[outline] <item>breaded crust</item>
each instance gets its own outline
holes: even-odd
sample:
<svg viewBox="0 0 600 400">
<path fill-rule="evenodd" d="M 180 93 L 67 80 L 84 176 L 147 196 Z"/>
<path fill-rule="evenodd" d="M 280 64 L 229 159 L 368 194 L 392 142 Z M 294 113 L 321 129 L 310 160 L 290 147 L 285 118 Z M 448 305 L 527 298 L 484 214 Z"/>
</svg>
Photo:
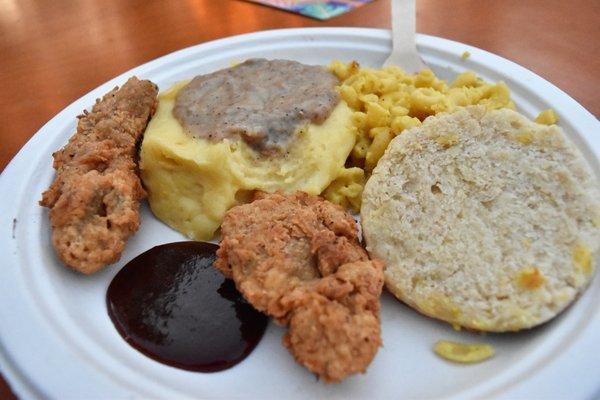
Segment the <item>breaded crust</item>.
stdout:
<svg viewBox="0 0 600 400">
<path fill-rule="evenodd" d="M 262 194 L 252 203 L 235 207 L 228 211 L 222 225 L 223 236 L 215 266 L 235 282 L 238 289 L 255 308 L 273 317 L 280 324 L 289 325 L 289 330 L 282 341 L 299 362 L 327 382 L 337 382 L 351 374 L 365 371 L 381 344 L 379 313 L 379 298 L 383 284 L 383 265 L 378 261 L 369 259 L 367 253 L 358 243 L 356 222 L 342 208 L 317 197 L 300 192 L 290 195 L 276 194 Z"/>
<path fill-rule="evenodd" d="M 139 228 L 139 201 L 146 195 L 137 174 L 136 155 L 136 145 L 156 107 L 157 86 L 150 82 L 132 77 L 120 88 L 115 88 L 95 104 L 91 112 L 84 111 L 80 116 L 76 132 L 63 149 L 53 154 L 56 177 L 49 189 L 43 193 L 40 205 L 50 208 L 49 216 L 52 228 L 52 242 L 59 257 L 67 266 L 86 274 L 92 273 L 118 260 L 130 235 Z"/>
<path fill-rule="evenodd" d="M 568 306 L 589 285 L 594 269 L 593 260 L 600 247 L 600 192 L 598 182 L 581 154 L 558 127 L 535 124 L 516 112 L 506 109 L 487 111 L 482 107 L 470 107 L 453 113 L 427 118 L 422 127 L 411 129 L 393 140 L 365 187 L 361 212 L 363 232 L 370 255 L 384 259 L 386 286 L 396 297 L 426 315 L 468 328 L 486 331 L 514 331 L 535 326 L 551 319 Z"/>
</svg>

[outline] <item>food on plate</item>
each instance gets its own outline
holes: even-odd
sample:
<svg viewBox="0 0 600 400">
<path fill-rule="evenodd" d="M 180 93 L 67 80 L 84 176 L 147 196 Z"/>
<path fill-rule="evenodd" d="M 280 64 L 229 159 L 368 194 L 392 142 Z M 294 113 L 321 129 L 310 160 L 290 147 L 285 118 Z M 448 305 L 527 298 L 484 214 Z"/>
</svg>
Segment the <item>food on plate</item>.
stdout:
<svg viewBox="0 0 600 400">
<path fill-rule="evenodd" d="M 267 326 L 268 318 L 256 310 L 244 300 L 231 280 L 226 280 L 213 266 L 218 246 L 210 243 L 196 242 L 177 242 L 154 247 L 136 257 L 125 265 L 113 279 L 108 288 L 106 298 L 109 315 L 120 335 L 132 346 L 148 356 L 167 365 L 192 371 L 215 372 L 230 368 L 245 359 L 260 341 Z"/>
<path fill-rule="evenodd" d="M 358 134 L 347 165 L 347 171 L 340 173 L 323 194 L 326 199 L 346 207 L 352 207 L 356 212 L 360 208 L 361 194 L 366 180 L 392 139 L 407 129 L 421 125 L 422 121 L 429 116 L 442 112 L 451 112 L 462 106 L 481 104 L 490 109 L 505 108 L 514 108 L 509 89 L 504 83 L 490 84 L 477 77 L 473 72 L 462 73 L 450 84 L 436 77 L 431 70 L 423 70 L 417 74 L 411 75 L 394 66 L 377 69 L 362 68 L 355 62 L 349 63 L 333 62 L 329 68 L 342 80 L 338 90 L 341 97 L 353 109 L 352 121 Z"/>
<path fill-rule="evenodd" d="M 157 87 L 149 81 L 132 77 L 120 88 L 115 88 L 95 104 L 91 112 L 85 111 L 79 118 L 76 132 L 63 149 L 53 154 L 56 177 L 49 189 L 43 193 L 40 205 L 50 208 L 49 216 L 52 229 L 52 242 L 59 257 L 67 266 L 86 274 L 90 274 L 119 259 L 128 238 L 139 228 L 139 200 L 146 196 L 136 172 L 136 145 L 156 107 Z"/>
<path fill-rule="evenodd" d="M 536 122 L 540 124 L 549 125 L 556 124 L 559 120 L 559 119 L 555 112 L 551 109 L 548 109 L 543 111 L 535 118 L 535 122 Z"/>
<path fill-rule="evenodd" d="M 598 183 L 580 152 L 566 137 L 560 127 L 537 124 L 509 109 L 489 110 L 482 106 L 474 106 L 427 119 L 421 126 L 407 131 L 393 140 L 365 186 L 361 211 L 362 225 L 368 251 L 374 257 L 384 260 L 386 287 L 399 299 L 426 315 L 468 328 L 484 331 L 515 331 L 535 326 L 551 319 L 571 304 L 590 282 L 594 269 L 593 261 L 600 247 L 600 192 Z"/>
<path fill-rule="evenodd" d="M 252 203 L 234 207 L 226 213 L 222 226 L 222 238 L 215 266 L 236 283 L 236 287 L 255 308 L 271 316 L 280 324 L 290 326 L 282 342 L 299 362 L 327 382 L 338 382 L 350 374 L 365 371 L 381 344 L 379 312 L 379 298 L 383 284 L 382 262 L 370 259 L 358 242 L 356 224 L 353 218 L 340 207 L 315 196 L 300 192 L 292 194 L 275 193 L 267 194 L 259 193 Z"/>
<path fill-rule="evenodd" d="M 467 364 L 478 363 L 486 360 L 490 358 L 494 355 L 494 349 L 491 345 L 485 344 L 467 344 L 443 340 L 439 340 L 434 346 L 434 352 L 441 357 L 449 361 Z"/>
<path fill-rule="evenodd" d="M 148 192 L 150 206 L 156 216 L 175 229 L 196 240 L 207 240 L 215 235 L 227 210 L 235 205 L 247 202 L 255 190 L 271 192 L 278 190 L 291 191 L 298 190 L 317 195 L 344 171 L 344 164 L 355 142 L 356 130 L 351 121 L 352 112 L 344 101 L 340 101 L 334 87 L 339 81 L 323 67 L 302 65 L 296 62 L 280 60 L 251 60 L 234 67 L 198 77 L 191 81 L 178 84 L 159 96 L 159 109 L 147 128 L 141 148 L 140 163 L 141 175 Z"/>
<path fill-rule="evenodd" d="M 288 60 L 250 59 L 234 67 L 195 77 L 192 81 L 179 91 L 173 109 L 173 115 L 186 131 L 194 137 L 217 141 L 227 138 L 233 140 L 241 139 L 252 147 L 263 153 L 280 153 L 288 147 L 299 127 L 304 127 L 311 123 L 321 124 L 325 121 L 339 101 L 338 96 L 334 88 L 338 83 L 337 78 L 321 66 L 311 66 Z"/>
</svg>

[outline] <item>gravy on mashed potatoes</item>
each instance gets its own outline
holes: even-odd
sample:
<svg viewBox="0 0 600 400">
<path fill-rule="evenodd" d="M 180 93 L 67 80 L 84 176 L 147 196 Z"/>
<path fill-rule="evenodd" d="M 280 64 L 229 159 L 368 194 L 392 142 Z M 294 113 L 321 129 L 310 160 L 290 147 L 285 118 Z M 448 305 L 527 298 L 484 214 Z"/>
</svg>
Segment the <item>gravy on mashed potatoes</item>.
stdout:
<svg viewBox="0 0 600 400">
<path fill-rule="evenodd" d="M 250 59 L 236 66 L 196 77 L 177 94 L 173 114 L 185 129 L 195 137 L 217 140 L 228 138 L 233 140 L 241 138 L 254 148 L 264 153 L 270 153 L 284 149 L 299 126 L 311 122 L 320 124 L 328 117 L 339 100 L 335 87 L 340 81 L 324 67 L 307 65 L 288 60 Z"/>
<path fill-rule="evenodd" d="M 340 100 L 335 91 L 338 79 L 323 67 L 306 66 L 290 61 L 270 61 L 254 60 L 240 65 L 236 74 L 246 71 L 250 75 L 231 78 L 231 74 L 221 71 L 220 84 L 214 83 L 202 88 L 193 100 L 192 93 L 204 78 L 179 83 L 159 95 L 159 106 L 145 133 L 140 152 L 140 170 L 152 211 L 161 220 L 192 239 L 205 240 L 212 238 L 218 229 L 227 210 L 236 205 L 248 202 L 254 190 L 269 192 L 279 190 L 290 192 L 298 190 L 317 196 L 344 171 L 344 165 L 356 141 L 357 130 L 352 121 L 353 112 L 344 100 Z M 186 104 L 190 105 L 189 115 L 178 119 L 176 108 Z M 236 116 L 237 107 L 244 107 L 245 111 Z M 277 100 L 278 95 L 281 102 L 271 105 L 269 99 Z M 243 106 L 235 103 L 235 98 L 243 100 Z M 260 73 L 255 70 L 261 66 L 266 69 Z M 243 129 L 254 132 L 250 134 L 242 133 Z M 205 109 L 200 104 L 213 104 Z M 233 129 L 220 129 L 231 124 Z M 226 82 L 235 79 L 228 87 Z"/>
</svg>

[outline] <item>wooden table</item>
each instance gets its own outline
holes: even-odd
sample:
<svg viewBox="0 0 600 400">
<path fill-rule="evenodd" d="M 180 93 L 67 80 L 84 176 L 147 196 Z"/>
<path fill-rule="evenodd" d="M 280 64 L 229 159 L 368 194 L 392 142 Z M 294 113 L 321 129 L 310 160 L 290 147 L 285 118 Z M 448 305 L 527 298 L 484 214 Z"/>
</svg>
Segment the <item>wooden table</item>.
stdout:
<svg viewBox="0 0 600 400">
<path fill-rule="evenodd" d="M 324 22 L 250 3 L 233 0 L 174 0 L 170 1 L 128 0 L 95 0 L 73 1 L 7 0 L 0 3 L 0 107 L 3 116 L 0 126 L 0 172 L 36 131 L 54 115 L 75 100 L 102 83 L 135 66 L 182 48 L 223 37 L 268 29 L 295 27 L 349 26 L 390 28 L 388 0 L 379 0 L 358 10 Z M 482 48 L 512 60 L 530 69 L 564 90 L 596 116 L 600 114 L 600 98 L 595 92 L 600 85 L 600 2 L 596 0 L 505 0 L 501 1 L 461 0 L 418 0 L 417 28 L 420 32 L 455 40 Z M 7 385 L 0 377 L 0 399 L 13 398 Z"/>
</svg>

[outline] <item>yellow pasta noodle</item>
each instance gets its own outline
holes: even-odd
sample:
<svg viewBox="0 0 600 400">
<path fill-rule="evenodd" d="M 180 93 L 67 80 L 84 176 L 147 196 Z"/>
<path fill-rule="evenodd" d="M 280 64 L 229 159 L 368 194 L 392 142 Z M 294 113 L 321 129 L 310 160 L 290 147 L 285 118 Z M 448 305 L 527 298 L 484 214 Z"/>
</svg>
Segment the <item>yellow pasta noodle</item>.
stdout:
<svg viewBox="0 0 600 400">
<path fill-rule="evenodd" d="M 339 177 L 327 187 L 323 193 L 323 197 L 332 202 L 342 206 L 342 207 L 357 210 L 360 208 L 360 201 L 365 182 L 365 175 L 363 169 L 356 167 L 345 168 Z"/>
<path fill-rule="evenodd" d="M 549 125 L 555 124 L 557 123 L 559 119 L 555 112 L 551 109 L 548 109 L 543 111 L 536 117 L 535 122 L 542 124 Z"/>
</svg>

